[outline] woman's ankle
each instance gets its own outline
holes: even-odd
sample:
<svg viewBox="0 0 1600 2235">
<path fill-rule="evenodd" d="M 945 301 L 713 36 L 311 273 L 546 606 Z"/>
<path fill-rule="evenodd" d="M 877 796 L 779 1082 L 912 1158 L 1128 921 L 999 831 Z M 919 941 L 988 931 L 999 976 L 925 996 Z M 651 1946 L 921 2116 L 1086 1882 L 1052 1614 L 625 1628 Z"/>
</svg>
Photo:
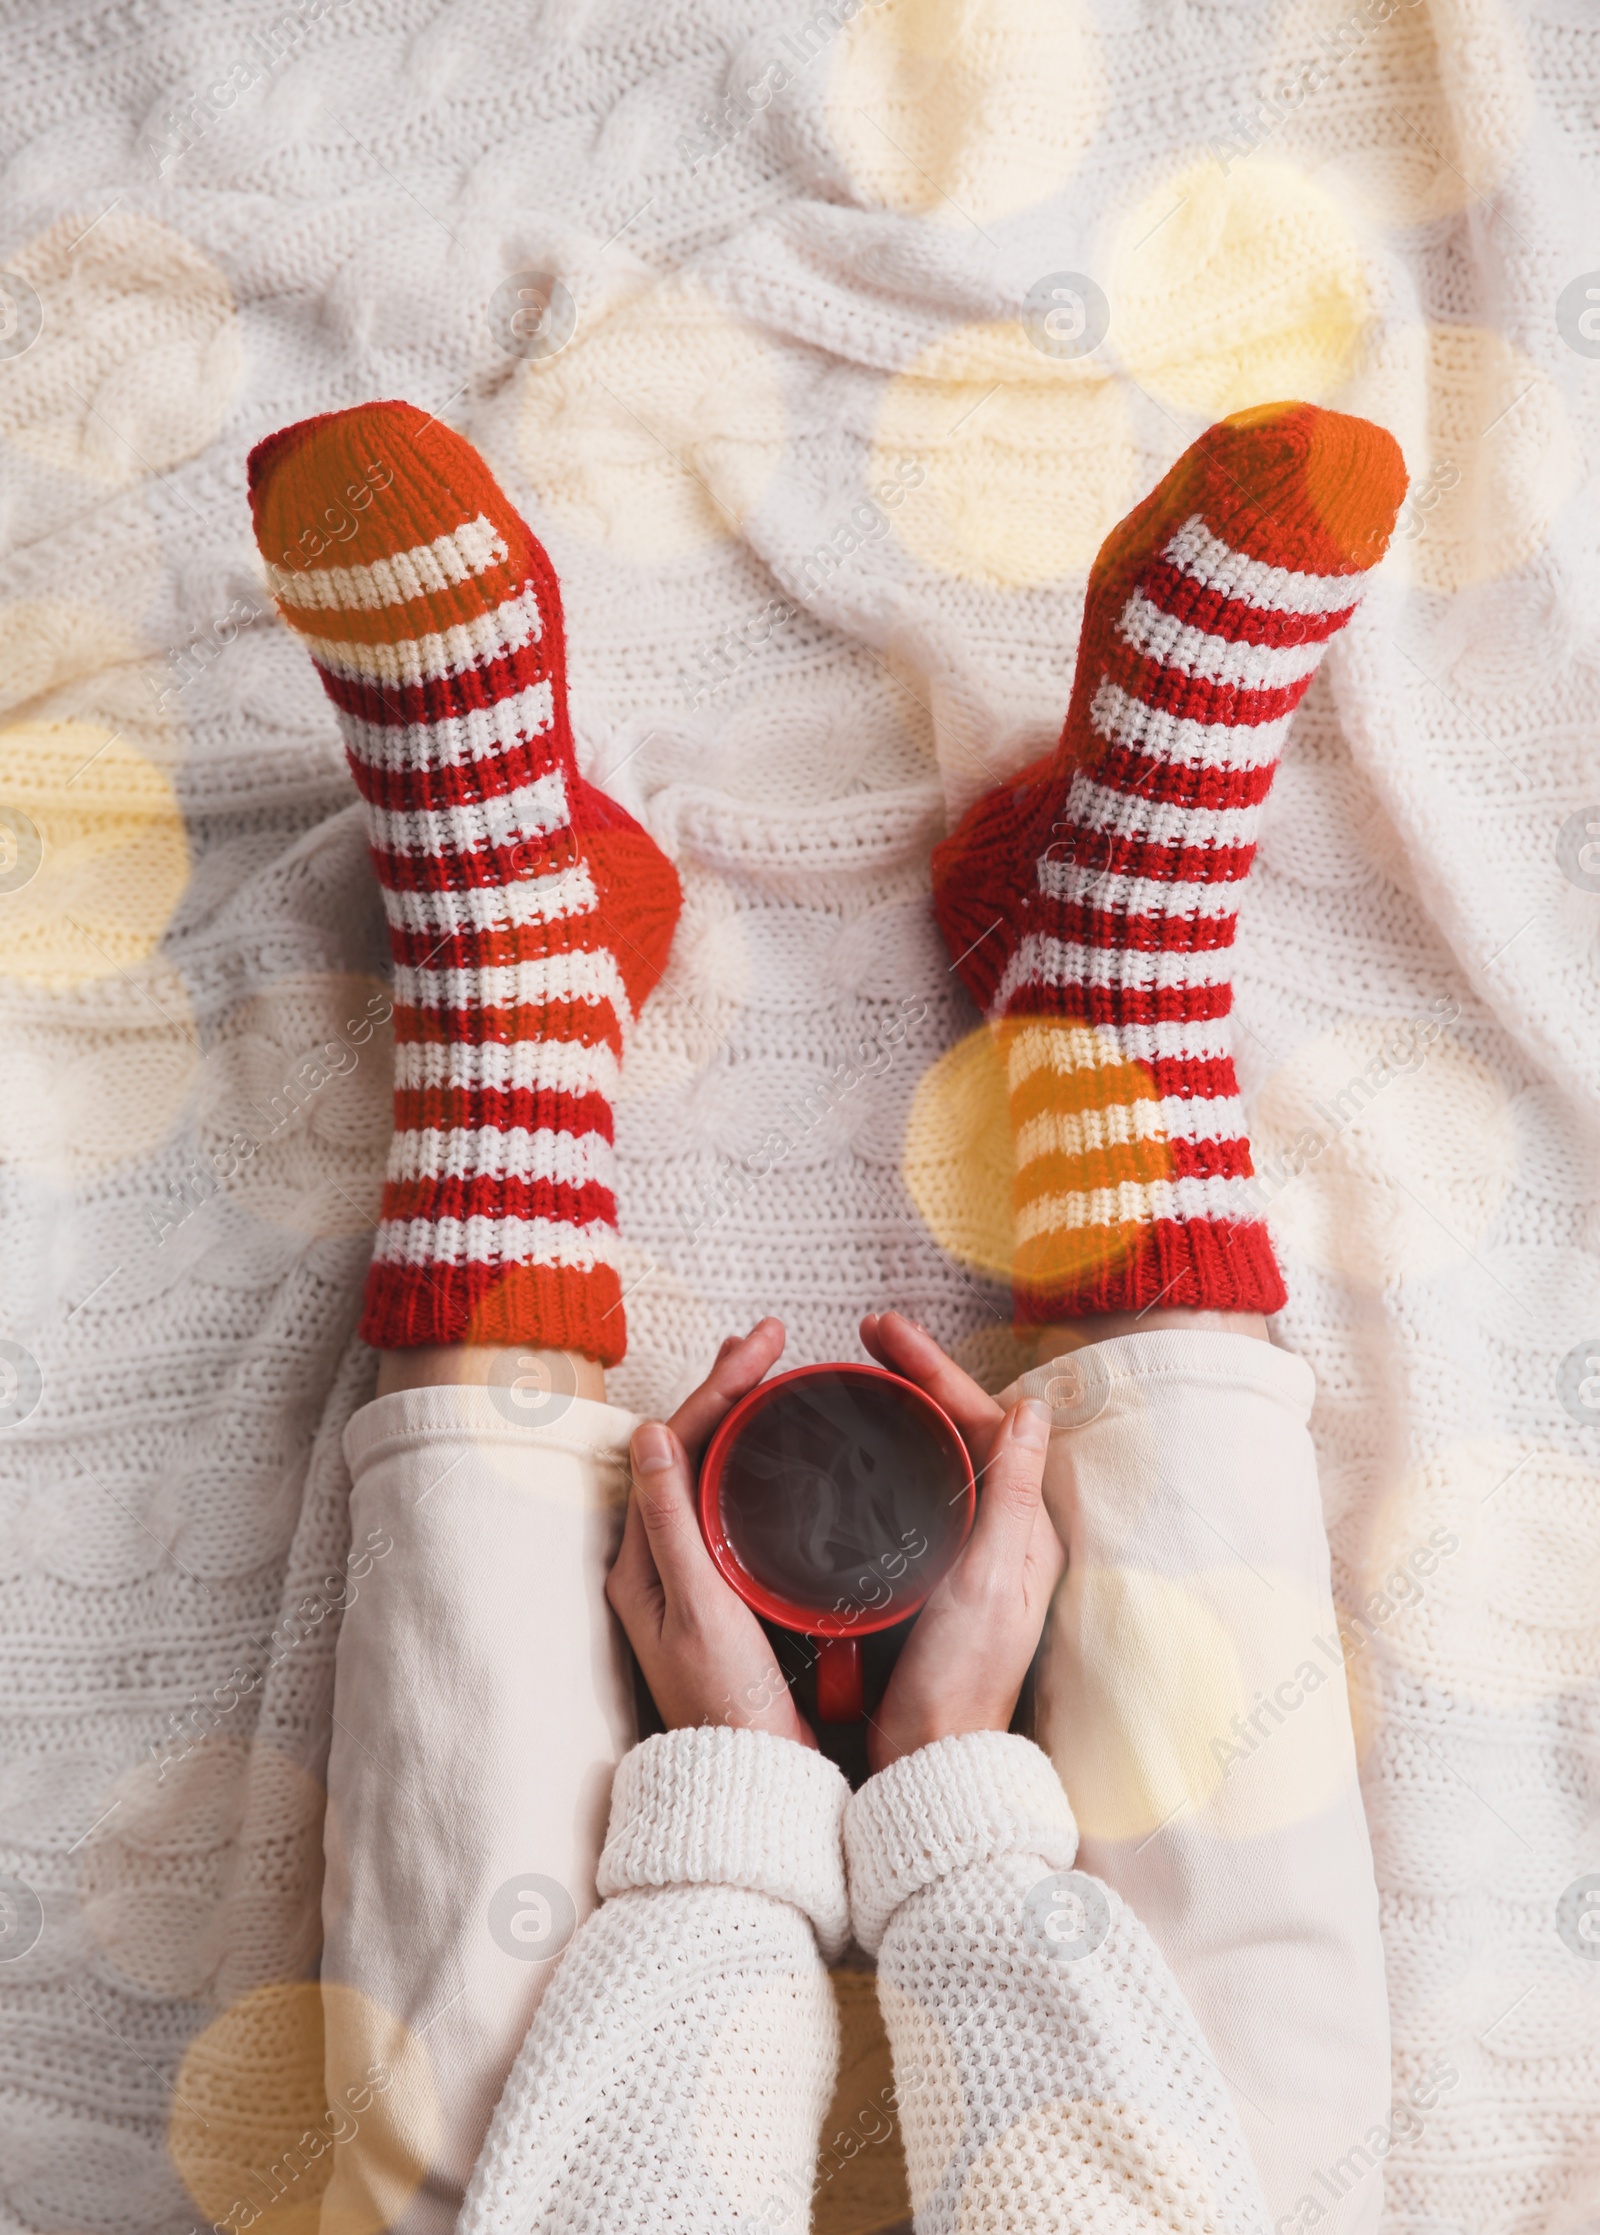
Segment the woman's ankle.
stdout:
<svg viewBox="0 0 1600 2235">
<path fill-rule="evenodd" d="M 1038 1367 L 1094 1343 L 1116 1337 L 1166 1330 L 1231 1334 L 1263 1341 L 1271 1341 L 1266 1318 L 1259 1314 L 1189 1308 L 1151 1306 L 1144 1310 L 1090 1315 L 1037 1328 L 1034 1364 Z"/>
<path fill-rule="evenodd" d="M 379 1396 L 422 1387 L 513 1386 L 521 1378 L 540 1391 L 558 1390 L 603 1403 L 606 1399 L 604 1368 L 580 1352 L 541 1348 L 533 1344 L 513 1346 L 454 1344 L 421 1346 L 380 1352 L 377 1392 Z"/>
</svg>

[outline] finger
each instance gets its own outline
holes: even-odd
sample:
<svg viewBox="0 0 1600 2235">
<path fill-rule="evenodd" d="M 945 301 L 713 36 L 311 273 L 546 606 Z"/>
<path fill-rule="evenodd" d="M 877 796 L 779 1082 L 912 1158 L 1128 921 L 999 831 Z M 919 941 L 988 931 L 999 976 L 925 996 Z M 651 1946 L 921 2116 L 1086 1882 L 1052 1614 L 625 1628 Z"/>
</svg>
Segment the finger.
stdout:
<svg viewBox="0 0 1600 2235">
<path fill-rule="evenodd" d="M 863 1343 L 878 1362 L 913 1382 L 937 1402 L 964 1436 L 986 1442 L 992 1438 L 1003 1417 L 1003 1408 L 948 1356 L 927 1332 L 896 1310 L 863 1318 L 860 1330 Z"/>
<path fill-rule="evenodd" d="M 1005 1414 L 982 1479 L 976 1523 L 961 1558 L 969 1572 L 996 1578 L 1020 1574 L 1027 1557 L 1036 1522 L 1043 1515 L 1042 1480 L 1052 1421 L 1050 1409 L 1037 1399 L 1027 1399 Z"/>
<path fill-rule="evenodd" d="M 1042 1500 L 1033 1523 L 1026 1559 L 1028 1589 L 1047 1606 L 1067 1566 L 1067 1550 Z"/>
<path fill-rule="evenodd" d="M 765 1377 L 782 1353 L 786 1337 L 782 1321 L 768 1315 L 744 1336 L 725 1339 L 706 1378 L 673 1413 L 668 1424 L 692 1460 L 697 1460 L 713 1432 L 730 1409 Z"/>
<path fill-rule="evenodd" d="M 728 1590 L 710 1558 L 701 1533 L 688 1460 L 674 1433 L 661 1422 L 647 1422 L 635 1431 L 631 1445 L 634 1496 L 631 1502 L 640 1515 L 648 1550 L 669 1606 L 690 1607 L 698 1596 Z"/>
<path fill-rule="evenodd" d="M 605 1593 L 632 1641 L 636 1619 L 646 1619 L 653 1613 L 657 1623 L 664 1599 L 638 1500 L 630 1494 L 619 1549 L 606 1578 Z"/>
</svg>

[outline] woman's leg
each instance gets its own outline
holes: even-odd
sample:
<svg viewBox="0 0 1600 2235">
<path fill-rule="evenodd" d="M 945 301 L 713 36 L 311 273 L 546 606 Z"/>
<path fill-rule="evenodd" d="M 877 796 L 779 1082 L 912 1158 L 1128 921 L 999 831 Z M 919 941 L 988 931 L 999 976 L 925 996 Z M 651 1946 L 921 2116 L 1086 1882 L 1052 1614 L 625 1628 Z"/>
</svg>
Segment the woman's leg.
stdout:
<svg viewBox="0 0 1600 2235">
<path fill-rule="evenodd" d="M 328 2225 L 448 2228 L 502 2081 L 554 1959 L 589 1906 L 613 1765 L 633 1737 L 632 1699 L 602 1588 L 621 1524 L 629 1417 L 605 1405 L 603 1367 L 622 1358 L 626 1336 L 617 1263 L 611 1114 L 625 1032 L 663 968 L 680 901 L 676 874 L 642 828 L 578 775 L 568 720 L 560 591 L 549 559 L 468 443 L 408 405 L 387 402 L 300 423 L 259 445 L 249 464 L 254 526 L 281 614 L 303 640 L 335 709 L 367 820 L 395 963 L 396 1123 L 361 1332 L 382 1355 L 377 1397 L 348 1430 L 354 1538 L 382 1551 L 341 1627 L 329 1778 L 324 1978 L 329 2098 L 341 2121 Z"/>
<path fill-rule="evenodd" d="M 346 1610 L 338 1647 L 324 1918 L 328 2095 L 336 2106 L 376 2063 L 397 2068 L 401 2082 L 344 2138 L 324 2207 L 330 2231 L 394 2224 L 410 2235 L 442 2235 L 452 2224 L 508 2070 L 570 1935 L 596 1905 L 595 1877 L 615 1766 L 637 1737 L 631 1674 L 603 1588 L 623 1530 L 633 1416 L 605 1403 L 602 1371 L 579 1353 L 450 1346 L 383 1355 L 379 1396 L 348 1427 L 354 1542 L 378 1544 L 383 1567 Z M 693 1459 L 731 1405 L 770 1370 L 784 1347 L 781 1323 L 769 1318 L 723 1345 L 709 1373 L 669 1423 Z"/>
<path fill-rule="evenodd" d="M 1080 1318 L 1037 1328 L 1035 1339 L 1037 1363 L 1048 1363 L 1086 1345 L 1122 1336 L 1176 1329 L 1181 1331 L 1229 1334 L 1270 1343 L 1271 1338 L 1267 1320 L 1261 1313 L 1160 1307 L 1150 1307 L 1145 1310 L 1087 1314 Z"/>
<path fill-rule="evenodd" d="M 1258 826 L 1291 718 L 1331 641 L 1353 617 L 1405 491 L 1405 473 L 1393 438 L 1367 422 L 1299 404 L 1245 411 L 1207 431 L 1106 541 L 1091 571 L 1071 702 L 1057 751 L 978 803 L 933 855 L 934 909 L 955 969 L 992 1024 L 1006 1069 L 1016 1160 L 1014 1283 L 1018 1320 L 1034 1326 L 1162 1307 L 1256 1315 L 1280 1309 L 1285 1294 L 1256 1192 L 1232 1055 L 1229 956 Z"/>
<path fill-rule="evenodd" d="M 624 1515 L 631 1416 L 588 1394 L 565 1395 L 568 1361 L 506 1355 L 522 1372 L 528 1425 L 518 1424 L 484 1353 L 446 1353 L 423 1373 L 420 1354 L 389 1354 L 385 1375 L 405 1381 L 354 1416 L 345 1438 L 352 1476 L 352 1545 L 377 1551 L 371 1577 L 345 1611 L 338 1646 L 329 1784 L 323 1966 L 329 2105 L 357 2105 L 374 2064 L 399 2075 L 343 2133 L 324 2207 L 329 2228 L 400 2226 L 410 2235 L 446 2235 L 506 2077 L 562 1949 L 590 1910 L 614 1767 L 636 1737 L 632 1691 L 603 1595 Z M 550 1379 L 540 1400 L 539 1364 L 555 1367 Z"/>
<path fill-rule="evenodd" d="M 1378 1910 L 1308 1418 L 1314 1382 L 1304 1362 L 1263 1340 L 1201 1323 L 1210 1315 L 1171 1313 L 1151 1332 L 1120 1333 L 1048 1355 L 1005 1396 L 1042 1395 L 1056 1414 L 1044 1491 L 1069 1555 L 1068 1578 L 1054 1600 L 1036 1671 L 1033 1734 L 1055 1762 L 1079 1820 L 1081 1866 L 1112 1883 L 1146 1924 L 1187 1994 L 1235 2101 L 1275 2221 L 1357 2235 L 1377 2226 L 1389 2130 L 1389 2026 Z"/>
<path fill-rule="evenodd" d="M 256 536 L 280 612 L 304 643 L 335 710 L 352 774 L 367 805 L 369 843 L 394 955 L 395 1129 L 360 1332 L 378 1350 L 526 1344 L 615 1364 L 627 1340 L 617 1265 L 612 1112 L 625 1033 L 664 968 L 681 900 L 676 872 L 642 827 L 578 773 L 568 712 L 560 593 L 551 561 L 468 443 L 405 403 L 380 403 L 307 421 L 272 435 L 250 455 L 250 493 Z"/>
<path fill-rule="evenodd" d="M 564 1391 L 586 1400 L 605 1403 L 605 1369 L 581 1352 L 522 1346 L 482 1346 L 463 1343 L 380 1353 L 377 1397 L 423 1388 L 496 1386 L 509 1390 L 511 1405 L 544 1411 L 551 1396 Z"/>
<path fill-rule="evenodd" d="M 948 950 L 998 1035 L 1016 1141 L 1016 1317 L 1037 1335 L 1039 1365 L 1007 1394 L 1043 1395 L 1056 1412 L 1046 1498 L 1070 1554 L 1036 1676 L 1036 1734 L 1057 1763 L 1084 1834 L 1083 1857 L 1142 1915 L 1191 1999 L 1236 2098 L 1274 2215 L 1352 2235 L 1377 2217 L 1390 2084 L 1378 1916 L 1310 1441 L 1310 1370 L 1262 1338 L 1285 1293 L 1256 1190 L 1231 1052 L 1229 956 L 1259 820 L 1291 714 L 1385 549 L 1406 481 L 1397 446 L 1380 428 L 1302 404 L 1239 413 L 1202 436 L 1106 542 L 1091 576 L 1070 709 L 1057 753 L 978 805 L 934 855 L 934 902 Z"/>
</svg>

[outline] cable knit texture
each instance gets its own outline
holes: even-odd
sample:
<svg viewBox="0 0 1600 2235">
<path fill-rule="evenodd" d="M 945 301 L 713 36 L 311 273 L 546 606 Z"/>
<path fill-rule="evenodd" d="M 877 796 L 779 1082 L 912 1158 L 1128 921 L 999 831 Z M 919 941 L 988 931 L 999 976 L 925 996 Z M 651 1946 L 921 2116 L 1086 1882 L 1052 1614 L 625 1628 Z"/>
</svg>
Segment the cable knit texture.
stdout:
<svg viewBox="0 0 1600 2235">
<path fill-rule="evenodd" d="M 490 2127 L 458 2222 L 463 2235 L 700 2235 L 749 2227 L 755 2219 L 805 2235 L 818 2136 L 837 2068 L 837 2019 L 817 1934 L 836 1955 L 848 1924 L 839 1829 L 848 1790 L 837 1768 L 809 1748 L 752 1731 L 688 1728 L 648 1739 L 619 1766 L 599 1882 L 608 1899 L 576 1936 L 540 2006 Z"/>
<path fill-rule="evenodd" d="M 1017 1851 L 1044 1856 L 1053 1870 L 1069 1869 L 1077 1850 L 1077 1827 L 1058 1775 L 1047 1757 L 1036 1747 L 1005 1733 L 977 1733 L 937 1742 L 895 1762 L 852 1797 L 844 1824 L 854 1934 L 863 1949 L 875 1954 L 891 1916 L 911 1894 L 959 1869 Z"/>
<path fill-rule="evenodd" d="M 625 1756 L 614 1781 L 610 1828 L 596 1879 L 603 1899 L 645 1887 L 722 1882 L 791 1903 L 807 1915 L 829 1960 L 840 1954 L 848 1934 L 849 1918 L 840 1837 L 847 1788 L 837 1768 L 818 1752 L 755 1730 L 705 1727 L 654 1735 Z"/>
<path fill-rule="evenodd" d="M 24 1352 L 0 1495 L 0 1658 L 8 1716 L 3 1871 L 38 1899 L 39 1939 L 0 1967 L 0 2202 L 21 2227 L 116 2235 L 190 2226 L 181 2156 L 247 2173 L 304 2124 L 303 2042 L 262 1998 L 315 1975 L 333 1651 L 349 1537 L 343 1422 L 371 1394 L 372 1358 L 353 1346 L 393 1128 L 387 925 L 335 716 L 299 641 L 274 616 L 248 526 L 246 452 L 283 423 L 398 394 L 471 439 L 561 576 L 576 760 L 672 857 L 686 894 L 672 961 L 634 1031 L 616 1108 L 619 1263 L 630 1345 L 612 1394 L 638 1414 L 671 1411 L 729 1330 L 782 1308 L 793 1362 L 853 1356 L 863 1306 L 901 1304 L 997 1389 L 1013 1375 L 1004 1079 L 971 1123 L 961 1058 L 993 1045 L 930 920 L 928 853 L 973 800 L 1052 749 L 1069 695 L 1088 568 L 1105 534 L 1219 415 L 1298 392 L 1394 430 L 1414 481 L 1387 561 L 1294 715 L 1231 954 L 1240 1097 L 1289 1295 L 1281 1334 L 1311 1365 L 1337 1600 L 1366 1624 L 1350 1664 L 1388 1955 L 1398 2093 L 1448 2054 L 1463 2078 L 1384 2159 L 1395 2224 L 1509 2235 L 1582 2224 L 1593 2182 L 1597 1970 L 1559 1936 L 1559 1897 L 1598 1867 L 1596 1422 L 1562 1363 L 1600 1330 L 1600 994 L 1588 838 L 1600 628 L 1600 380 L 1573 315 L 1589 326 L 1600 14 L 1575 0 L 1379 4 L 834 6 L 835 34 L 790 0 L 618 0 L 598 9 L 382 0 L 253 11 L 208 0 L 75 0 L 4 10 L 9 275 L 40 302 L 0 317 L 5 749 L 2 896 L 4 1340 Z M 1112 305 L 1106 343 L 1059 357 L 1027 291 L 1080 260 Z M 199 2098 L 183 2058 L 217 2019 L 262 2030 L 244 2088 Z M 579 315 L 541 340 L 520 289 L 558 275 Z M 973 1189 L 991 1173 L 1001 1241 L 986 1254 Z"/>
<path fill-rule="evenodd" d="M 1027 1740 L 1003 1733 L 947 1739 L 895 1764 L 851 1798 L 846 1829 L 857 1937 L 878 1942 L 879 1992 L 892 2047 L 917 2235 L 1121 2235 L 1135 2225 L 1173 2235 L 1264 2235 L 1266 2213 L 1234 2111 L 1194 2016 L 1144 1928 L 1113 1891 L 1078 1874 L 1057 1891 L 1076 1842 L 1070 1812 L 1047 1801 L 1052 1766 Z M 899 1896 L 885 1919 L 888 1889 Z"/>
</svg>

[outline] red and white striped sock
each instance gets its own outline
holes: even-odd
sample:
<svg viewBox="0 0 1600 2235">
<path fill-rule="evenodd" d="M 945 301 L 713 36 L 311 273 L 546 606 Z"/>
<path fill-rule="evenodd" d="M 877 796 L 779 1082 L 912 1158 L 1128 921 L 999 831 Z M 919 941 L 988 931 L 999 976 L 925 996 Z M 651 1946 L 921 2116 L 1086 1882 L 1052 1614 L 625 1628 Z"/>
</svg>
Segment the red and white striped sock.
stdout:
<svg viewBox="0 0 1600 2235">
<path fill-rule="evenodd" d="M 281 613 L 306 644 L 334 707 L 367 814 L 395 960 L 395 1129 L 361 1332 L 380 1349 L 466 1341 L 571 1348 L 613 1365 L 626 1349 L 616 1246 L 612 1108 L 624 1033 L 664 967 L 681 899 L 676 871 L 634 819 L 577 774 L 567 713 L 563 623 L 558 585 L 549 559 L 468 443 L 407 404 L 390 401 L 305 421 L 267 438 L 249 458 L 255 532 Z"/>
<path fill-rule="evenodd" d="M 1001 1036 L 1016 1144 L 1014 1285 L 1018 1319 L 1030 1323 L 1163 1304 L 1245 1312 L 1279 1309 L 1286 1291 L 1248 1183 L 1253 1170 L 1232 1057 L 1228 956 L 1260 818 L 1289 722 L 1332 637 L 1347 623 L 1390 534 L 1407 481 L 1397 444 L 1377 426 L 1301 403 L 1247 410 L 1208 430 L 1107 540 L 1091 574 L 1070 710 L 1057 751 L 975 806 L 934 855 L 935 912 L 955 967 Z"/>
</svg>

